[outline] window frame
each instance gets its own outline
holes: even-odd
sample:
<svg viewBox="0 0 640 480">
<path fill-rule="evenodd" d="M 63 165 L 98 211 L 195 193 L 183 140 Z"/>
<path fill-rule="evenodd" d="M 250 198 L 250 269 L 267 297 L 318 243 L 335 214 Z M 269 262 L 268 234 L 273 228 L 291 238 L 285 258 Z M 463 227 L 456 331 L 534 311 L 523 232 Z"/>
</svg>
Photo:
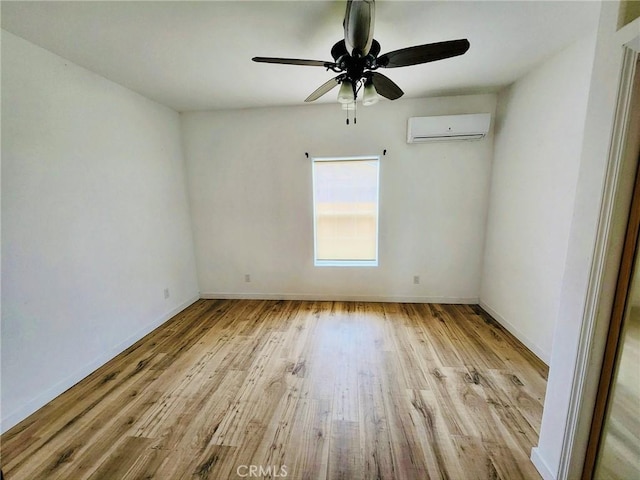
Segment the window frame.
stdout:
<svg viewBox="0 0 640 480">
<path fill-rule="evenodd" d="M 379 267 L 379 229 L 380 217 L 379 213 L 380 207 L 380 179 L 381 159 L 381 155 L 360 155 L 356 156 L 318 157 L 311 157 L 312 182 L 313 226 L 313 258 L 315 267 Z M 375 233 L 375 259 L 371 260 L 321 260 L 317 258 L 317 229 L 316 194 L 316 183 L 315 162 L 322 162 L 368 161 L 367 160 L 376 162 L 377 166 L 376 177 L 376 191 L 375 214 L 376 218 Z"/>
</svg>

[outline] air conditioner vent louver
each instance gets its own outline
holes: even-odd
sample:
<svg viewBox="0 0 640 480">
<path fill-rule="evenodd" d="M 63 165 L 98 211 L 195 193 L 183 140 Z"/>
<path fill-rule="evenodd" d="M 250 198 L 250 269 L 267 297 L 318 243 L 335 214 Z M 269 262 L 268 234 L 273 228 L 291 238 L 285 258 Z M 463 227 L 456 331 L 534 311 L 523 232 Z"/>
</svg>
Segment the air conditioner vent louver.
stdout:
<svg viewBox="0 0 640 480">
<path fill-rule="evenodd" d="M 407 140 L 408 143 L 418 143 L 438 141 L 477 140 L 484 138 L 489 131 L 490 123 L 490 113 L 482 113 L 480 114 L 471 114 L 442 116 L 420 117 L 413 117 L 408 119 Z"/>
</svg>

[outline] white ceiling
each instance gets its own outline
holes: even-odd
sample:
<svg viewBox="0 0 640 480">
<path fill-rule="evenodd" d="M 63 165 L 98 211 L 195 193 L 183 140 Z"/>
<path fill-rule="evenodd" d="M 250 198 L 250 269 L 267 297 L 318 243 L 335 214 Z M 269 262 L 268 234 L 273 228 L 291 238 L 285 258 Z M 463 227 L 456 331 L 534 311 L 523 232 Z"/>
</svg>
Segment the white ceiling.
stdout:
<svg viewBox="0 0 640 480">
<path fill-rule="evenodd" d="M 2 28 L 178 111 L 288 105 L 301 105 L 309 93 L 336 74 L 321 67 L 258 64 L 251 61 L 252 56 L 271 56 L 331 60 L 330 47 L 343 36 L 342 23 L 346 1 L 237 1 L 56 2 L 1 2 Z M 593 1 L 465 1 L 389 1 L 377 0 L 375 36 L 385 52 L 414 45 L 468 37 L 472 48 L 463 56 L 428 64 L 382 71 L 403 89 L 407 97 L 494 92 L 509 84 L 543 60 L 596 27 L 599 4 Z M 318 102 L 335 102 L 337 92 L 330 92 Z"/>
</svg>

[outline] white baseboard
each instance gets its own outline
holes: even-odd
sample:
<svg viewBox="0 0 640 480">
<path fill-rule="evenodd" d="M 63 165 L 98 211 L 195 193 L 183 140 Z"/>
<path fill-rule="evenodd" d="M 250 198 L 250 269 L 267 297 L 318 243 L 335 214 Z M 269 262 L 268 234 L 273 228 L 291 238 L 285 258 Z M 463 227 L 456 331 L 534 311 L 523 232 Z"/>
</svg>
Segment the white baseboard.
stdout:
<svg viewBox="0 0 640 480">
<path fill-rule="evenodd" d="M 108 352 L 101 355 L 90 363 L 78 369 L 68 376 L 29 401 L 20 408 L 3 417 L 0 422 L 0 433 L 4 433 L 55 398 L 92 373 L 106 363 L 180 312 L 192 304 L 201 297 L 195 296 L 189 299 L 145 326 L 115 346 Z"/>
<path fill-rule="evenodd" d="M 265 300 L 290 300 L 313 301 L 341 301 L 374 302 L 421 303 L 462 304 L 478 304 L 479 299 L 476 297 L 439 297 L 409 296 L 388 296 L 366 295 L 317 294 L 305 293 L 301 294 L 283 293 L 240 293 L 212 292 L 210 293 L 201 293 L 200 297 L 204 299 L 242 299 Z"/>
<path fill-rule="evenodd" d="M 550 353 L 540 347 L 531 340 L 512 324 L 499 314 L 492 308 L 482 301 L 479 301 L 479 305 L 499 323 L 512 334 L 540 359 L 548 366 L 550 363 Z"/>
<path fill-rule="evenodd" d="M 538 447 L 533 447 L 531 451 L 531 456 L 530 458 L 535 467 L 543 479 L 544 480 L 556 480 L 556 475 L 552 473 L 544 459 L 540 454 Z"/>
</svg>

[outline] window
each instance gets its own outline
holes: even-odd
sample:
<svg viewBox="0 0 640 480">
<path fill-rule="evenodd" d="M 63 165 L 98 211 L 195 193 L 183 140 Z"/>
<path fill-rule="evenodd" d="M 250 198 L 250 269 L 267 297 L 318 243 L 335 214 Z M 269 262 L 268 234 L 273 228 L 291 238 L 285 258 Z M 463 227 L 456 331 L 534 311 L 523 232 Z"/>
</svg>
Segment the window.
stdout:
<svg viewBox="0 0 640 480">
<path fill-rule="evenodd" d="M 367 157 L 333 158 L 313 158 L 314 220 L 315 266 L 378 266 L 378 209 L 379 157 L 369 156 Z"/>
</svg>

